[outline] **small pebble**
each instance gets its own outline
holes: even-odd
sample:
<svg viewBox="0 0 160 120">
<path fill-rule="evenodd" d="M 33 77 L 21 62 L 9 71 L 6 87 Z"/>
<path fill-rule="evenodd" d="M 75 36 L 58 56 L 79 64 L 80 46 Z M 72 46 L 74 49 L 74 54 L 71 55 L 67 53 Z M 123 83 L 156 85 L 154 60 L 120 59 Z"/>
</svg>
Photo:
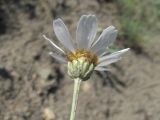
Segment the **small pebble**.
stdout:
<svg viewBox="0 0 160 120">
<path fill-rule="evenodd" d="M 43 112 L 44 120 L 55 120 L 55 115 L 53 111 L 49 108 L 44 108 Z"/>
</svg>

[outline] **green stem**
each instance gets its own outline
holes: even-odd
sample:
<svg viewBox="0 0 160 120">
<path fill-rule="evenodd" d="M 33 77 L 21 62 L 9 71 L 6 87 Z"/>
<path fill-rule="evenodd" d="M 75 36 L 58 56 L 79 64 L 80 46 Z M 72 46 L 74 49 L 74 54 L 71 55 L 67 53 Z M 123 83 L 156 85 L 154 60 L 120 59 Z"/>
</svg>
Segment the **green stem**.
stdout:
<svg viewBox="0 0 160 120">
<path fill-rule="evenodd" d="M 77 107 L 78 99 L 79 94 L 80 86 L 82 80 L 80 78 L 76 78 L 75 80 L 74 78 L 74 89 L 73 93 L 72 106 L 71 111 L 70 120 L 75 120 L 76 111 Z"/>
</svg>

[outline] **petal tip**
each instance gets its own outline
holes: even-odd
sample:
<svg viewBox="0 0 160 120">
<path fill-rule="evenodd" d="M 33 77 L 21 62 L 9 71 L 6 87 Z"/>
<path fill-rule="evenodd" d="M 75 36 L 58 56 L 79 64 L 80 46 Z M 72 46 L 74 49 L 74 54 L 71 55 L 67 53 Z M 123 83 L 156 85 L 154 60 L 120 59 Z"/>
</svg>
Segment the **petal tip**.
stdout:
<svg viewBox="0 0 160 120">
<path fill-rule="evenodd" d="M 46 39 L 46 35 L 44 34 L 41 36 Z"/>
<path fill-rule="evenodd" d="M 123 49 L 123 52 L 126 52 L 130 50 L 130 48 L 125 48 L 127 49 Z"/>
<path fill-rule="evenodd" d="M 54 53 L 52 52 L 47 53 L 50 55 L 51 55 Z"/>
</svg>

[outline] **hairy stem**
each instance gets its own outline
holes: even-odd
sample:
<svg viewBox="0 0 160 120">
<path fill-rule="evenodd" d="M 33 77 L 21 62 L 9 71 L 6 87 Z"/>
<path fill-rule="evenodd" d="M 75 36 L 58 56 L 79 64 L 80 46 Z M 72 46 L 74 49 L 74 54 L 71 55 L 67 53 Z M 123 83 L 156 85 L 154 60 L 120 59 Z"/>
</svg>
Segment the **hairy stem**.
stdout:
<svg viewBox="0 0 160 120">
<path fill-rule="evenodd" d="M 76 111 L 77 107 L 78 99 L 79 94 L 80 86 L 82 80 L 80 78 L 76 78 L 75 80 L 74 78 L 74 89 L 73 93 L 72 106 L 71 111 L 70 120 L 75 120 Z"/>
</svg>

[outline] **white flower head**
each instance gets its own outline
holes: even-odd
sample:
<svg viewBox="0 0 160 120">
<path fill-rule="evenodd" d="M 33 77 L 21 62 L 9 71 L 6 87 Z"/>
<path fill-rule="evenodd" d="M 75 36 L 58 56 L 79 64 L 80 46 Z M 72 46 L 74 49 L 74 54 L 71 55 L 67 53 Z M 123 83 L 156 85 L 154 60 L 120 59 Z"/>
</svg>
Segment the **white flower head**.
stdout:
<svg viewBox="0 0 160 120">
<path fill-rule="evenodd" d="M 42 36 L 47 40 L 48 40 L 59 53 L 64 54 L 65 58 L 61 55 L 51 52 L 49 54 L 60 62 L 65 63 L 63 64 L 68 64 L 68 74 L 73 78 L 81 78 L 82 80 L 86 80 L 90 77 L 91 73 L 95 70 L 100 71 L 107 71 L 107 65 L 116 62 L 121 59 L 121 55 L 128 51 L 130 49 L 129 48 L 118 51 L 108 55 L 106 49 L 107 48 L 114 42 L 117 36 L 117 31 L 114 26 L 110 26 L 103 30 L 103 31 L 97 40 L 95 40 L 95 38 L 97 31 L 98 23 L 97 19 L 95 15 L 82 15 L 80 19 L 77 27 L 76 36 L 76 43 L 75 47 L 72 41 L 72 38 L 67 28 L 61 19 L 54 20 L 53 23 L 53 28 L 56 36 L 60 42 L 65 48 L 65 50 L 63 50 L 44 35 Z"/>
</svg>

